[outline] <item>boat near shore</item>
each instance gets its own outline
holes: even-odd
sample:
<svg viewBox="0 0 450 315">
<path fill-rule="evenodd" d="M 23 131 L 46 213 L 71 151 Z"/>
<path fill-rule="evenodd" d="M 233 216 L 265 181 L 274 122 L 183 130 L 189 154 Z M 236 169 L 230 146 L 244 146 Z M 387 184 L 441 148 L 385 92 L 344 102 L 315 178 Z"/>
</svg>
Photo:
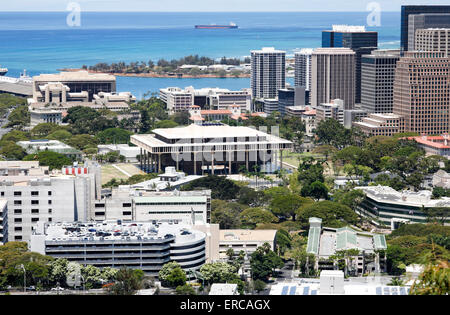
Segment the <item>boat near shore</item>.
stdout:
<svg viewBox="0 0 450 315">
<path fill-rule="evenodd" d="M 6 75 L 7 71 L 8 73 L 8 68 L 4 68 L 0 66 L 0 76 L 2 76 Z"/>
</svg>

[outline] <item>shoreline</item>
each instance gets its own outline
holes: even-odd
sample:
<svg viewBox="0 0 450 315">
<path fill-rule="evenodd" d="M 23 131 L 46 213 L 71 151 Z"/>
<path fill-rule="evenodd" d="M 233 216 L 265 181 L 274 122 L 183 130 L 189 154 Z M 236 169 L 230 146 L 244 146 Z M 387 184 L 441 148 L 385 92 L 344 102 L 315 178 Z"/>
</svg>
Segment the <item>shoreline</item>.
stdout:
<svg viewBox="0 0 450 315">
<path fill-rule="evenodd" d="M 180 75 L 176 74 L 172 75 L 167 74 L 147 73 L 114 73 L 95 71 L 79 68 L 81 69 L 63 68 L 61 69 L 57 69 L 57 71 L 71 72 L 86 71 L 89 73 L 101 73 L 110 74 L 115 76 L 130 77 L 155 78 L 249 78 L 252 76 L 249 74 L 241 74 L 237 76 L 235 75 L 228 74 L 225 76 L 221 76 L 213 74 L 204 74 L 196 75 L 184 74 Z"/>
</svg>

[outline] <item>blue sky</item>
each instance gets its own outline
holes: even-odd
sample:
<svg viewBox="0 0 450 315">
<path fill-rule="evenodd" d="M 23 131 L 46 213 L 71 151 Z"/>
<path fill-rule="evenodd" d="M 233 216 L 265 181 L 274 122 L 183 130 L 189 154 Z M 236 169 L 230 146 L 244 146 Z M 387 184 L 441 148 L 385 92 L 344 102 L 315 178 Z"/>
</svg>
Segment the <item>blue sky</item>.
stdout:
<svg viewBox="0 0 450 315">
<path fill-rule="evenodd" d="M 82 11 L 191 11 L 366 11 L 367 5 L 372 2 L 378 2 L 382 11 L 399 11 L 402 4 L 449 4 L 449 0 L 336 0 L 11 0 L 0 0 L 0 11 L 65 11 L 69 2 L 75 2 L 79 3 Z"/>
</svg>

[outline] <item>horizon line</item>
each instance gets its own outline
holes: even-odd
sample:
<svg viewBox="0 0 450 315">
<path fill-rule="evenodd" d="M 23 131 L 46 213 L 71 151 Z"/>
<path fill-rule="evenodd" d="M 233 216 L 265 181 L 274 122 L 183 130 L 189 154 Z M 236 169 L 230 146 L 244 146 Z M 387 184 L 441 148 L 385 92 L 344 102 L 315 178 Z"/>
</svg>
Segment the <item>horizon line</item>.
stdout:
<svg viewBox="0 0 450 315">
<path fill-rule="evenodd" d="M 144 10 L 138 11 L 116 10 L 103 11 L 93 10 L 82 10 L 81 12 L 106 13 L 114 12 L 119 13 L 271 13 L 269 12 L 276 13 L 326 13 L 330 12 L 341 13 L 347 13 L 351 12 L 360 13 L 370 13 L 370 11 L 339 11 L 335 10 L 325 11 L 276 11 L 272 10 L 262 11 L 150 11 Z M 6 11 L 0 10 L 0 13 L 66 13 L 72 11 L 66 10 L 8 10 Z M 392 11 L 387 10 L 382 12 L 394 13 L 401 12 L 400 10 Z"/>
</svg>

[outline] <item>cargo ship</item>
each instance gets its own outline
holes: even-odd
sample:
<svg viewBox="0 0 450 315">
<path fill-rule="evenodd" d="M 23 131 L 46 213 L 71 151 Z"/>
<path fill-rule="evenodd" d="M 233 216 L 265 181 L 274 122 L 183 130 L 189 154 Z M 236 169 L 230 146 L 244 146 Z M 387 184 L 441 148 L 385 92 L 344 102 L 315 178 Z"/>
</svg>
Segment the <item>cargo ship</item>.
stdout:
<svg viewBox="0 0 450 315">
<path fill-rule="evenodd" d="M 229 25 L 218 25 L 214 24 L 208 25 L 195 25 L 195 28 L 198 29 L 237 29 L 238 27 L 237 25 L 231 22 Z"/>
</svg>

